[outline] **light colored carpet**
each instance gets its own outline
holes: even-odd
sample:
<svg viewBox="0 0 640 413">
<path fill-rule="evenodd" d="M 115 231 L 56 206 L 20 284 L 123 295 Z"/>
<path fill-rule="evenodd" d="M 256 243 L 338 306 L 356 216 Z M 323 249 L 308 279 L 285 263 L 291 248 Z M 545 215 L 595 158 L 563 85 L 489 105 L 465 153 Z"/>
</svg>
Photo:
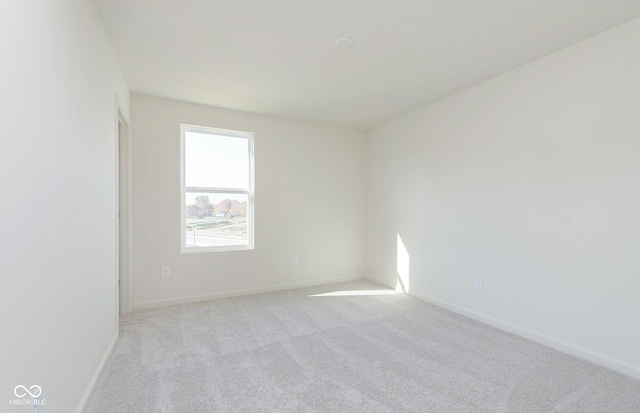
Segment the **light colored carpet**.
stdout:
<svg viewBox="0 0 640 413">
<path fill-rule="evenodd" d="M 88 413 L 203 412 L 492 412 L 601 412 L 605 413 L 640 412 L 640 381 L 561 353 L 401 294 L 396 294 L 369 282 L 360 281 L 219 300 L 134 313 L 121 321 L 121 338 L 92 398 Z M 353 294 L 364 290 L 380 290 L 380 295 L 317 295 L 339 291 Z"/>
</svg>

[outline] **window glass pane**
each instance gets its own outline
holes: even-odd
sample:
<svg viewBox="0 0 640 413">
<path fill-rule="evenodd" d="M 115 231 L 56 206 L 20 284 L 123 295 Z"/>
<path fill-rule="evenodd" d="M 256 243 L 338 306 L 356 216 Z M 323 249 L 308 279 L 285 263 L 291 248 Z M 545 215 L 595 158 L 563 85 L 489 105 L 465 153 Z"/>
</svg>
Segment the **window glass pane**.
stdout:
<svg viewBox="0 0 640 413">
<path fill-rule="evenodd" d="M 185 131 L 185 186 L 190 187 L 246 188 L 249 186 L 249 170 L 248 139 Z"/>
<path fill-rule="evenodd" d="M 186 222 L 186 248 L 201 247 L 234 246 L 248 246 L 247 228 L 248 208 L 248 194 L 207 193 L 196 193 L 186 192 L 185 216 Z"/>
</svg>

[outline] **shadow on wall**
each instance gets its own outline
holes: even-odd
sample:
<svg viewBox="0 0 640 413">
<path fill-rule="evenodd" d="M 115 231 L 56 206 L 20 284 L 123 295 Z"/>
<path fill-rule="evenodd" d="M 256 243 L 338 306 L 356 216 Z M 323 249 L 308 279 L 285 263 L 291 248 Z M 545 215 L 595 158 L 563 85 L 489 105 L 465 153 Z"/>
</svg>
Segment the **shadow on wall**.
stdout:
<svg viewBox="0 0 640 413">
<path fill-rule="evenodd" d="M 332 297 L 355 296 L 382 295 L 398 294 L 402 293 L 406 294 L 409 292 L 410 278 L 410 256 L 406 247 L 400 235 L 397 233 L 397 278 L 395 290 L 390 289 L 362 290 L 350 290 L 334 291 L 325 293 L 321 293 L 309 295 L 309 297 Z"/>
<path fill-rule="evenodd" d="M 401 238 L 400 234 L 397 234 L 397 274 L 396 291 L 404 293 L 409 293 L 410 271 L 410 257 L 405 245 Z"/>
</svg>

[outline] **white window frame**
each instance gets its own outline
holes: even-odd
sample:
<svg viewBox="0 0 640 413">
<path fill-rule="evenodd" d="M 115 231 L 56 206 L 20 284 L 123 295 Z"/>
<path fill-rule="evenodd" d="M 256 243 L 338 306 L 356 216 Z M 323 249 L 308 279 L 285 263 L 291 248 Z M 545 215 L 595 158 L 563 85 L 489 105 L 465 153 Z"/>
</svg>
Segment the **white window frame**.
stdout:
<svg viewBox="0 0 640 413">
<path fill-rule="evenodd" d="M 180 124 L 180 131 L 181 185 L 181 226 L 181 253 L 221 252 L 224 251 L 253 250 L 254 248 L 254 171 L 254 134 L 249 132 L 230 130 L 186 124 Z M 249 177 L 248 188 L 197 187 L 185 187 L 185 136 L 186 132 L 191 132 L 238 138 L 247 139 L 248 143 L 249 170 L 248 173 Z M 248 202 L 247 209 L 247 245 L 210 246 L 208 247 L 186 247 L 186 194 L 191 192 L 204 193 L 213 193 L 240 194 L 247 195 Z"/>
</svg>

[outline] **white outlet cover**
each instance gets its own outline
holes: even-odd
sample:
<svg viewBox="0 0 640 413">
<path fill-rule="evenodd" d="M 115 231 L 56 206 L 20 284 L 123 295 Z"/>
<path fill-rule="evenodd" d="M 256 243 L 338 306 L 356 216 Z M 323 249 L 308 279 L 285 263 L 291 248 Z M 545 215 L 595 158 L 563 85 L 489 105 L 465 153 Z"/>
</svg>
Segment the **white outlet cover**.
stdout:
<svg viewBox="0 0 640 413">
<path fill-rule="evenodd" d="M 475 279 L 475 288 L 482 289 L 483 287 L 483 277 L 481 276 L 476 276 Z"/>
</svg>

